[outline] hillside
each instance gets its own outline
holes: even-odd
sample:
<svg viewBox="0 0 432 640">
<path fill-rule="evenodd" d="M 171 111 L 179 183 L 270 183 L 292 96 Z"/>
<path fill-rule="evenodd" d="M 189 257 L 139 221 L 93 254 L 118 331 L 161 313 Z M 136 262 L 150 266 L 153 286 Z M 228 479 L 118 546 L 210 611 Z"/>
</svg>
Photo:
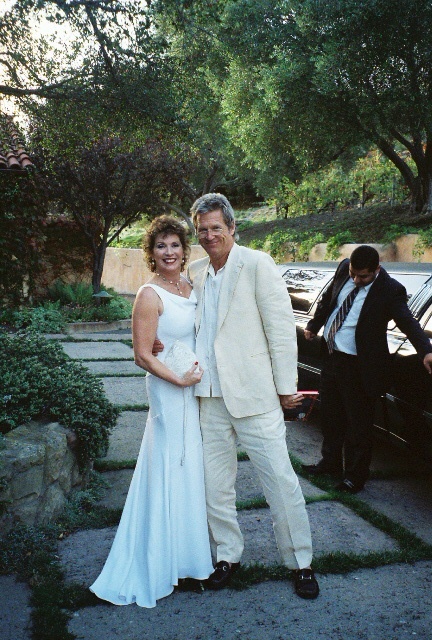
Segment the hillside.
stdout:
<svg viewBox="0 0 432 640">
<path fill-rule="evenodd" d="M 400 205 L 392 206 L 384 204 L 368 206 L 363 209 L 351 209 L 321 212 L 287 219 L 276 219 L 273 211 L 267 207 L 263 207 L 239 212 L 239 244 L 247 245 L 255 241 L 261 242 L 270 234 L 277 232 L 285 232 L 305 237 L 317 233 L 322 233 L 325 241 L 331 237 L 344 232 L 350 232 L 352 242 L 361 243 L 375 243 L 391 241 L 395 237 L 404 233 L 417 232 L 421 229 L 432 229 L 432 216 L 411 216 L 408 205 Z M 271 219 L 264 220 L 264 215 Z"/>
</svg>

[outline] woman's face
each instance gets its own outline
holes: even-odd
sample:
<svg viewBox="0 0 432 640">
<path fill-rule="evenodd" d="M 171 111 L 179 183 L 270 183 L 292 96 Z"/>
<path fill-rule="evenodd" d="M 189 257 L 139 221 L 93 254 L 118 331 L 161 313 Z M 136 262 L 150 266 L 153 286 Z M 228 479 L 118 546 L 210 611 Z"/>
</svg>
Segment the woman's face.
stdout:
<svg viewBox="0 0 432 640">
<path fill-rule="evenodd" d="M 183 248 L 179 236 L 176 234 L 161 234 L 157 234 L 152 255 L 155 262 L 155 268 L 156 272 L 176 272 L 181 270 L 182 266 L 182 261 L 184 254 Z"/>
</svg>

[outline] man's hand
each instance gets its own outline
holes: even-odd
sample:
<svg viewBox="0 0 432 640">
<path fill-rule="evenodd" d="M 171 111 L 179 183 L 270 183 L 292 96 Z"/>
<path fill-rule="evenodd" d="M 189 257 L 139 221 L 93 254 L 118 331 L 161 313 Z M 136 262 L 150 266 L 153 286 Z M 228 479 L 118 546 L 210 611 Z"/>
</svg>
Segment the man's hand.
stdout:
<svg viewBox="0 0 432 640">
<path fill-rule="evenodd" d="M 289 395 L 279 395 L 281 405 L 283 409 L 292 409 L 300 405 L 304 397 L 299 393 Z"/>
<path fill-rule="evenodd" d="M 317 334 L 314 333 L 309 330 L 305 329 L 304 330 L 304 336 L 306 340 L 310 341 L 317 337 Z"/>
<path fill-rule="evenodd" d="M 432 353 L 428 353 L 424 358 L 423 363 L 426 369 L 431 376 L 432 374 Z"/>
<path fill-rule="evenodd" d="M 164 350 L 164 344 L 158 339 L 157 338 L 154 342 L 152 349 L 152 354 L 155 356 L 159 355 L 157 354 Z"/>
</svg>

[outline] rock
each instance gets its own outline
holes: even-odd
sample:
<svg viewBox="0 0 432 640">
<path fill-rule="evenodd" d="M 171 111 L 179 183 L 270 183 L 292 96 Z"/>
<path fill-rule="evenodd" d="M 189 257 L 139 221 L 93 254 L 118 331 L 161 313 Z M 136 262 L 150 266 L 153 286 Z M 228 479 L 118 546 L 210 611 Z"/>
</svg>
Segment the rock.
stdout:
<svg viewBox="0 0 432 640">
<path fill-rule="evenodd" d="M 69 431 L 58 423 L 33 422 L 19 427 L 4 436 L 5 447 L 0 452 L 0 502 L 6 503 L 6 511 L 0 518 L 0 528 L 4 533 L 17 521 L 30 525 L 43 524 L 47 522 L 61 511 L 70 492 L 75 487 L 82 484 L 83 476 L 79 469 L 74 451 L 74 439 Z"/>
</svg>

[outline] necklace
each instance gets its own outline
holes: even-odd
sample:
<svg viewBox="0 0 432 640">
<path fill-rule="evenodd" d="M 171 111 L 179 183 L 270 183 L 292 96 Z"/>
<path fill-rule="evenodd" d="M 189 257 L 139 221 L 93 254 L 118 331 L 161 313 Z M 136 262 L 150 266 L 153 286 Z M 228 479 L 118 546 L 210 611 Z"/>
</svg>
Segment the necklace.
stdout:
<svg viewBox="0 0 432 640">
<path fill-rule="evenodd" d="M 156 275 L 162 279 L 165 282 L 175 286 L 180 296 L 183 296 L 183 293 L 180 287 L 181 277 L 180 278 L 177 283 L 171 280 L 168 280 L 166 277 L 161 274 L 156 272 Z"/>
</svg>

